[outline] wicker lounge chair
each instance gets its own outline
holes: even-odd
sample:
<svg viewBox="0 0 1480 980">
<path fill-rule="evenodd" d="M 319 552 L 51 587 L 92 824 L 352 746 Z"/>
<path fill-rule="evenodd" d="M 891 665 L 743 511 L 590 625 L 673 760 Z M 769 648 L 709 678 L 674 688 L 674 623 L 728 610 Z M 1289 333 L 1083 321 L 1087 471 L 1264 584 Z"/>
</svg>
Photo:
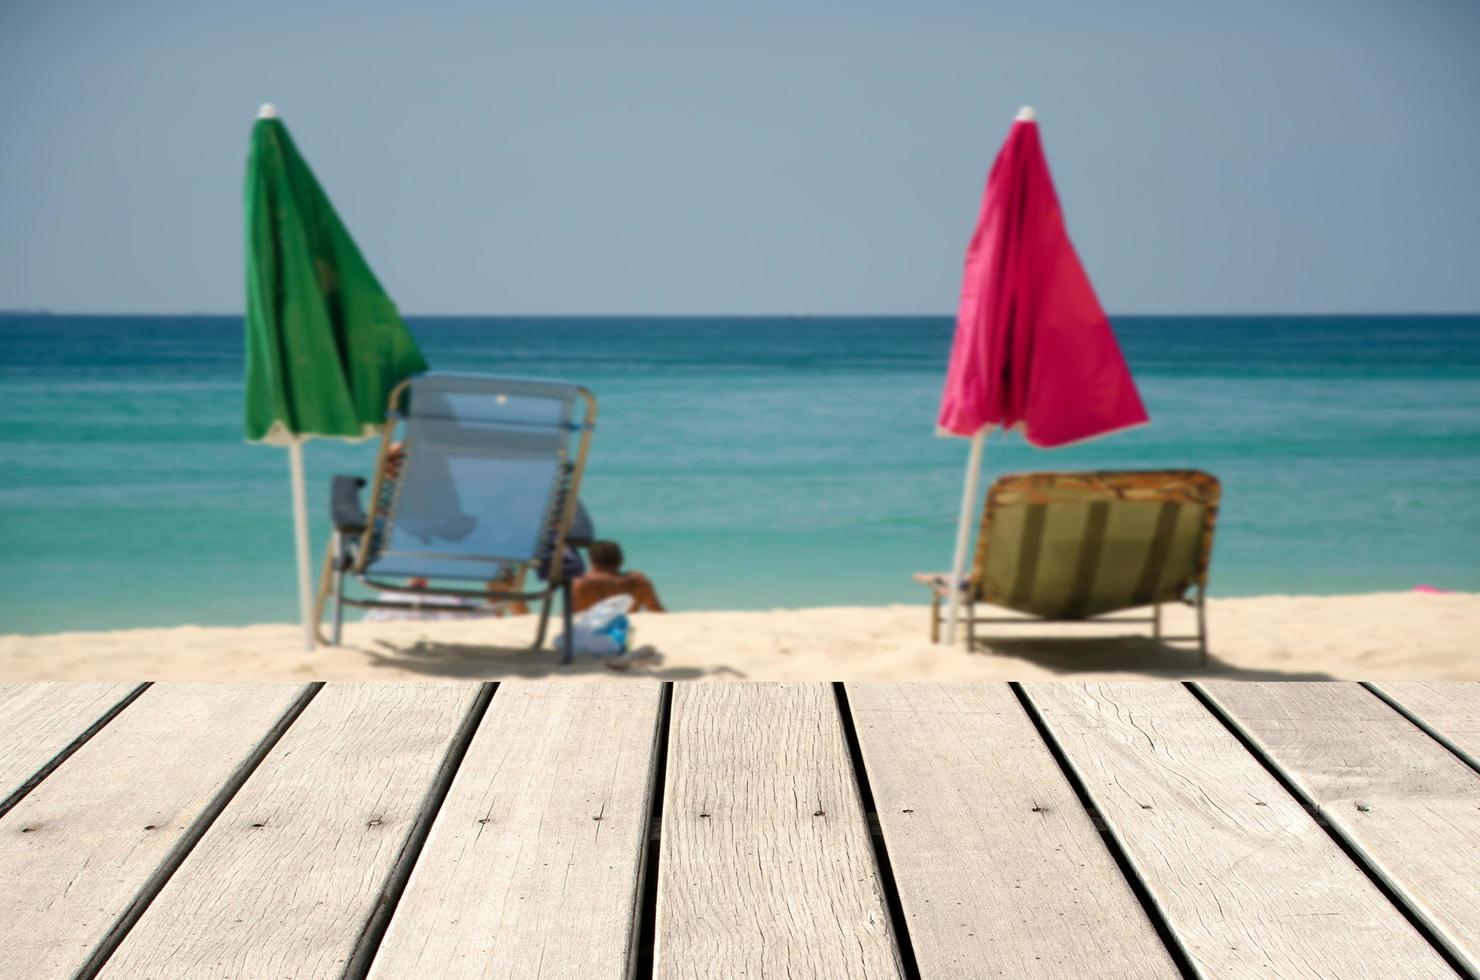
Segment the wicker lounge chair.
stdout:
<svg viewBox="0 0 1480 980">
<path fill-rule="evenodd" d="M 418 609 L 420 597 L 449 597 L 471 612 L 495 610 L 516 600 L 541 602 L 536 648 L 543 643 L 554 595 L 562 595 L 566 638 L 571 636 L 571 599 L 565 546 L 592 535 L 577 496 L 596 416 L 596 401 L 588 390 L 567 383 L 428 372 L 405 381 L 392 393 L 367 515 L 360 501 L 361 477 L 335 477 L 331 504 L 334 528 L 319 594 L 318 617 L 321 622 L 327 601 L 333 604 L 330 643 L 339 644 L 344 606 Z M 396 599 L 350 597 L 345 590 L 348 577 Z M 525 585 L 531 569 L 544 581 L 535 588 Z M 497 579 L 505 591 L 491 592 L 486 584 Z M 411 580 L 428 580 L 424 587 L 407 584 Z M 568 643 L 562 663 L 571 660 Z M 399 454 L 390 449 L 399 440 Z"/>
<path fill-rule="evenodd" d="M 1214 476 L 1198 471 L 1126 471 L 1122 472 L 1042 473 L 1007 476 L 997 481 L 987 495 L 971 578 L 961 584 L 969 649 L 974 646 L 977 623 L 1023 623 L 1021 618 L 976 616 L 975 603 L 993 605 L 1046 621 L 1150 624 L 1157 640 L 1196 642 L 1204 664 L 1207 654 L 1205 599 L 1220 487 Z M 1197 635 L 1163 636 L 1161 628 L 1161 603 L 1184 602 L 1197 611 Z M 948 575 L 917 574 L 915 578 L 932 589 L 931 635 L 938 640 L 943 600 L 949 599 Z M 1151 606 L 1151 616 L 1107 618 L 1112 613 Z"/>
</svg>

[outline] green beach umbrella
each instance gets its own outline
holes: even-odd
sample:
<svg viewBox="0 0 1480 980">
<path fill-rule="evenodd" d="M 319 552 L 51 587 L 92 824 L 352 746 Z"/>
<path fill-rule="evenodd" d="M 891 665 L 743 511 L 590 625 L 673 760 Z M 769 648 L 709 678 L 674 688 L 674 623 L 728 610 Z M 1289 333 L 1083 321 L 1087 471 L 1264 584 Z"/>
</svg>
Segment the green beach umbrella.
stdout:
<svg viewBox="0 0 1480 980">
<path fill-rule="evenodd" d="M 288 447 L 292 482 L 301 611 L 307 648 L 314 647 L 302 446 L 312 436 L 358 440 L 372 435 L 383 426 L 388 393 L 403 379 L 428 367 L 395 307 L 356 246 L 271 105 L 265 105 L 254 126 L 244 192 L 246 235 L 246 374 L 245 423 L 247 440 Z"/>
</svg>

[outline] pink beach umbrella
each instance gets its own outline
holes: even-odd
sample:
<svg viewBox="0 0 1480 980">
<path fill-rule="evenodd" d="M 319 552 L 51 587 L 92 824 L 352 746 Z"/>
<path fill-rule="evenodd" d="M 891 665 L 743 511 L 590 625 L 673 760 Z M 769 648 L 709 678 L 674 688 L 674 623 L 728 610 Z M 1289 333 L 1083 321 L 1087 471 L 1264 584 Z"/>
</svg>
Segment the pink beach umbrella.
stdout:
<svg viewBox="0 0 1480 980">
<path fill-rule="evenodd" d="M 967 250 L 956 331 L 938 419 L 941 433 L 972 438 L 950 582 L 963 580 L 985 435 L 991 428 L 1020 429 L 1030 445 L 1051 448 L 1096 437 L 1149 420 L 1111 327 L 1067 234 L 1031 107 L 1021 110 L 989 174 L 977 226 Z M 951 590 L 944 643 L 954 643 L 961 597 L 959 586 Z"/>
</svg>

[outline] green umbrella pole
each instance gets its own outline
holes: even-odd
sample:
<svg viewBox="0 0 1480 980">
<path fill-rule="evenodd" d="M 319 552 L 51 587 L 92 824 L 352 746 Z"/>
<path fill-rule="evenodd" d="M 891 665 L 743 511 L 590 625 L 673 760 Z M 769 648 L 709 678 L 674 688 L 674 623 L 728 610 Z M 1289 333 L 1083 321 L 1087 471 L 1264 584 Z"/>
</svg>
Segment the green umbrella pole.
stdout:
<svg viewBox="0 0 1480 980">
<path fill-rule="evenodd" d="M 295 439 L 288 447 L 292 489 L 300 613 L 305 649 L 311 653 L 316 647 L 313 620 L 313 601 L 309 557 L 309 534 L 303 456 L 303 440 Z"/>
</svg>

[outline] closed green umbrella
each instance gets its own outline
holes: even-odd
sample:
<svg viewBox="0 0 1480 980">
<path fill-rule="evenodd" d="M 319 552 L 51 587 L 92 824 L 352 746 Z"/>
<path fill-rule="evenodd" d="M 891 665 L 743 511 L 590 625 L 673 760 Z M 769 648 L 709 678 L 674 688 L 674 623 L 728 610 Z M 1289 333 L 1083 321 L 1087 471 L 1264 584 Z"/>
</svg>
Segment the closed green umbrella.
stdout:
<svg viewBox="0 0 1480 980">
<path fill-rule="evenodd" d="M 264 106 L 254 127 L 244 193 L 246 232 L 246 376 L 245 425 L 248 440 L 286 446 L 290 455 L 301 609 L 307 648 L 313 649 L 312 606 L 302 454 L 303 442 L 315 436 L 358 440 L 372 435 L 383 425 L 388 394 L 403 379 L 428 367 L 395 307 L 356 246 L 272 107 Z"/>
</svg>

